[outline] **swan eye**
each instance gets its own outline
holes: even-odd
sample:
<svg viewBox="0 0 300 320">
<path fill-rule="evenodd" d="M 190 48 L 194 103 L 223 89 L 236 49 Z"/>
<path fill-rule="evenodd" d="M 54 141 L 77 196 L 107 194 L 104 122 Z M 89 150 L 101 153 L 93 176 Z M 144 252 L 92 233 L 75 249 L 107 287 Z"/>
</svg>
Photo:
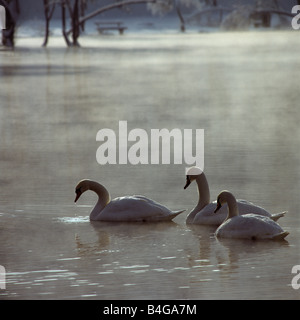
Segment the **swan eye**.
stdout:
<svg viewBox="0 0 300 320">
<path fill-rule="evenodd" d="M 81 187 L 80 187 L 75 190 L 76 194 L 81 194 L 82 192 L 81 191 Z"/>
<path fill-rule="evenodd" d="M 79 187 L 75 189 L 76 196 L 74 202 L 78 202 L 77 201 L 81 195 L 82 194 L 81 187 Z"/>
<path fill-rule="evenodd" d="M 219 210 L 222 206 L 220 199 L 220 197 L 218 197 L 217 200 L 217 206 L 215 210 L 214 209 L 214 213 L 218 212 Z"/>
</svg>

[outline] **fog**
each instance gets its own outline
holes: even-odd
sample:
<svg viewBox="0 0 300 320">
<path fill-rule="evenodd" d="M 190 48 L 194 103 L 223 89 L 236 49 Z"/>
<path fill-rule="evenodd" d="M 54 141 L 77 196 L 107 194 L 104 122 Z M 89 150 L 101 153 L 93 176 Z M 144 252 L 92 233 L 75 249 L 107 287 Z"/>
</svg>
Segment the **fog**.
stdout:
<svg viewBox="0 0 300 320">
<path fill-rule="evenodd" d="M 289 31 L 225 32 L 201 33 L 197 31 L 180 34 L 176 28 L 142 32 L 127 31 L 123 37 L 115 34 L 100 36 L 96 33 L 80 38 L 81 48 L 67 48 L 61 37 L 53 36 L 47 48 L 41 48 L 42 37 L 23 36 L 19 38 L 14 51 L 0 50 L 0 134 L 1 138 L 0 167 L 1 172 L 0 223 L 0 264 L 6 268 L 6 290 L 0 290 L 0 299 L 273 299 L 299 299 L 299 293 L 291 287 L 291 268 L 299 262 L 299 115 L 298 54 L 300 49 L 297 32 Z M 220 241 L 214 237 L 215 227 L 185 225 L 186 214 L 197 204 L 198 197 L 195 183 L 184 191 L 186 164 L 99 164 L 96 154 L 101 142 L 96 140 L 97 131 L 107 128 L 118 134 L 119 121 L 127 120 L 128 131 L 139 128 L 148 132 L 152 129 L 204 129 L 204 169 L 209 182 L 212 201 L 222 189 L 229 189 L 239 198 L 250 200 L 272 212 L 288 211 L 285 217 L 280 219 L 281 226 L 290 233 L 286 242 Z M 89 214 L 97 199 L 91 191 L 84 194 L 78 203 L 74 204 L 76 183 L 86 177 L 105 184 L 112 197 L 141 194 L 157 201 L 174 210 L 187 209 L 171 223 L 146 224 L 89 222 Z"/>
<path fill-rule="evenodd" d="M 245 31 L 238 30 L 223 32 L 217 27 L 189 24 L 185 33 L 180 32 L 176 12 L 154 18 L 144 5 L 130 7 L 130 12 L 115 10 L 99 16 L 111 19 L 117 17 L 128 26 L 123 36 L 114 31 L 99 35 L 93 21 L 87 21 L 86 29 L 79 39 L 80 47 L 67 47 L 61 34 L 60 10 L 56 10 L 51 26 L 51 36 L 47 48 L 42 47 L 44 28 L 42 1 L 22 1 L 14 49 L 0 48 L 0 187 L 0 271 L 5 271 L 5 289 L 0 288 L 0 298 L 4 300 L 23 299 L 275 299 L 299 299 L 299 293 L 292 284 L 296 280 L 290 270 L 300 261 L 299 248 L 300 131 L 299 126 L 299 31 L 292 30 L 289 20 L 284 29 L 250 27 Z M 186 167 L 194 164 L 202 165 L 208 180 L 212 202 L 223 189 L 230 190 L 237 198 L 251 201 L 272 213 L 288 211 L 278 222 L 289 234 L 285 242 L 230 240 L 226 241 L 215 238 L 216 226 L 186 225 L 186 217 L 199 200 L 195 181 L 184 191 Z M 135 223 L 91 222 L 88 217 L 97 200 L 96 194 L 89 190 L 75 203 L 75 187 L 80 179 L 92 179 L 105 185 L 112 198 L 140 194 L 155 200 L 173 210 L 187 209 L 170 223 Z M 177 149 L 157 139 L 151 146 L 152 133 L 176 131 Z M 107 150 L 103 136 L 109 132 L 114 146 Z M 288 12 L 297 1 L 278 1 Z M 250 1 L 219 1 L 223 6 Z M 99 1 L 89 5 L 90 12 L 99 6 Z M 184 13 L 187 17 L 191 12 L 186 9 Z M 196 161 L 187 163 L 188 158 Z"/>
</svg>

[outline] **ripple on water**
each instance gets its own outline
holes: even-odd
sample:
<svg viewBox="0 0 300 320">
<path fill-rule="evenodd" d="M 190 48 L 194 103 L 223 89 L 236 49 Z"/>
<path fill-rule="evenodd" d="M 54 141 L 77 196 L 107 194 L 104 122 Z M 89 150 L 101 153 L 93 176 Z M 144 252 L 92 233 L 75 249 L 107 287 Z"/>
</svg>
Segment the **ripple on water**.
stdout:
<svg viewBox="0 0 300 320">
<path fill-rule="evenodd" d="M 22 285 L 41 285 L 42 283 L 60 280 L 61 279 L 75 279 L 79 275 L 75 272 L 72 272 L 66 269 L 53 269 L 49 270 L 40 270 L 20 272 L 10 272 L 6 274 L 7 284 Z"/>
<path fill-rule="evenodd" d="M 85 223 L 90 221 L 89 218 L 89 216 L 77 216 L 73 217 L 60 217 L 55 219 L 55 220 L 60 221 L 60 222 L 69 224 L 74 223 Z"/>
</svg>

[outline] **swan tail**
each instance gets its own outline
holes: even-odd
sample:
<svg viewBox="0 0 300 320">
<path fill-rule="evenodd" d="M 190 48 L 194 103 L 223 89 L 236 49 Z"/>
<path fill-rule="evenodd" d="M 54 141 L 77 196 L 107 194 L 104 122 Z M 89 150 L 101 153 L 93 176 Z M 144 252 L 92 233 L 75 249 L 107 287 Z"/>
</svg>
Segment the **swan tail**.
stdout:
<svg viewBox="0 0 300 320">
<path fill-rule="evenodd" d="M 169 216 L 168 214 L 168 219 L 166 220 L 171 220 L 175 218 L 175 217 L 181 213 L 186 211 L 186 209 L 183 210 L 173 211 L 172 212 Z"/>
<path fill-rule="evenodd" d="M 273 237 L 272 236 L 272 240 L 282 240 L 290 233 L 286 231 L 283 232 L 278 234 Z"/>
<path fill-rule="evenodd" d="M 273 214 L 272 215 L 270 218 L 275 221 L 277 221 L 279 218 L 284 217 L 287 212 L 288 211 L 284 211 L 284 212 Z"/>
</svg>

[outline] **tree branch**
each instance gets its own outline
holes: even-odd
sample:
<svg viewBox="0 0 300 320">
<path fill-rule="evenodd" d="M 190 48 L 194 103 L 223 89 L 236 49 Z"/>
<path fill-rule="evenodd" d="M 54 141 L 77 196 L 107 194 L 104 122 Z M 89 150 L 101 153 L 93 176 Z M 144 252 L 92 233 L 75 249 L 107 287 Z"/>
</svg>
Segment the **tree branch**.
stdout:
<svg viewBox="0 0 300 320">
<path fill-rule="evenodd" d="M 285 11 L 277 10 L 269 9 L 271 10 L 255 10 L 254 13 L 272 13 L 280 15 L 284 15 L 288 16 L 293 17 L 296 15 Z"/>
</svg>

